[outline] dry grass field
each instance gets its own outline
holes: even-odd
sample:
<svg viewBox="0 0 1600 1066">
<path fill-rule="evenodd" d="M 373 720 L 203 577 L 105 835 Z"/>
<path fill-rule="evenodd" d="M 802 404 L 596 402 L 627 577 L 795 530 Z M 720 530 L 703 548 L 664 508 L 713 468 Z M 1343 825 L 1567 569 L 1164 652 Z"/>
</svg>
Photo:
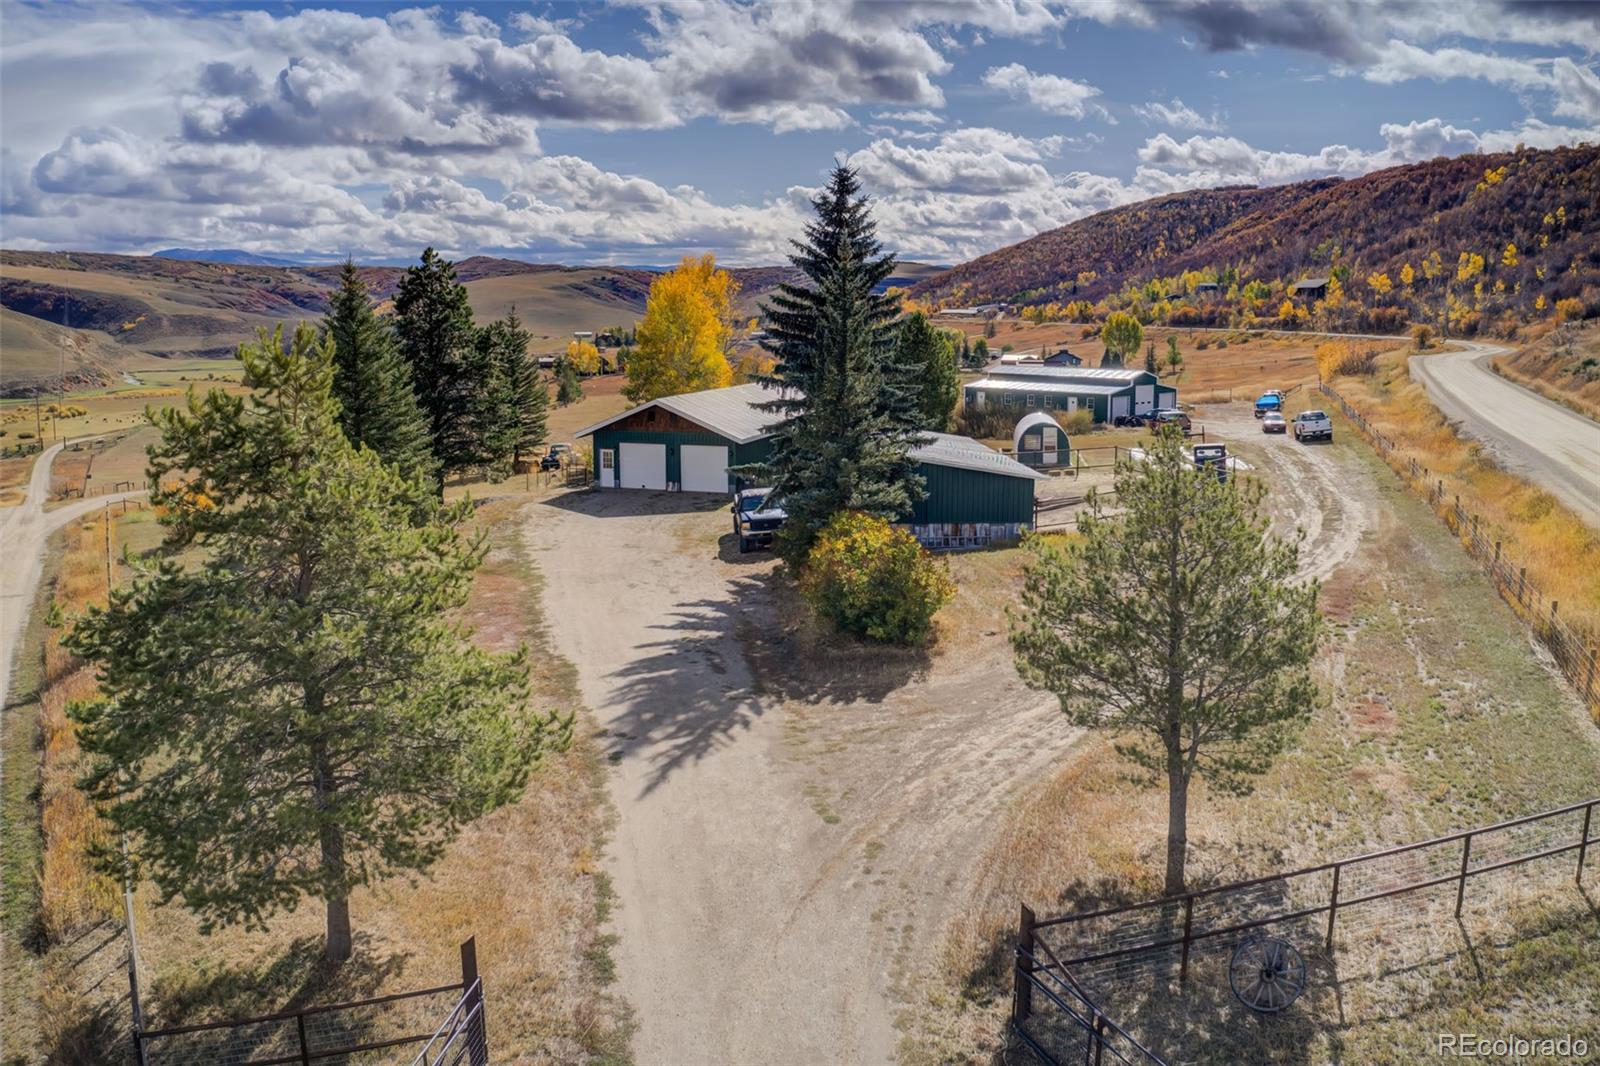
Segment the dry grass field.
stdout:
<svg viewBox="0 0 1600 1066">
<path fill-rule="evenodd" d="M 1600 735 L 1478 569 L 1408 488 L 1340 420 L 1334 445 L 1312 449 L 1337 464 L 1348 490 L 1323 483 L 1316 497 L 1326 509 L 1350 504 L 1370 522 L 1352 556 L 1332 572 L 1321 600 L 1332 631 L 1316 667 L 1323 698 L 1295 748 L 1243 799 L 1201 790 L 1191 800 L 1191 884 L 1206 885 L 1302 866 L 1600 796 Z M 1467 944 L 1442 927 L 1428 946 L 1387 937 L 1376 960 L 1358 930 L 1377 936 L 1384 921 L 1354 923 L 1341 951 L 1342 997 L 1313 996 L 1280 1028 L 1240 1024 L 1225 999 L 1171 1006 L 1172 1015 L 1145 1004 L 1135 1020 L 1167 1042 L 1156 1048 L 1178 1061 L 1404 1063 L 1424 1055 L 1426 1034 L 1471 1020 L 1484 1032 L 1512 1032 L 1525 1017 L 1541 1032 L 1555 1025 L 1600 1027 L 1600 1005 L 1586 992 L 1600 973 L 1600 936 L 1577 894 L 1555 906 L 1508 908 Z M 910 1063 L 988 1062 L 999 1050 L 1010 987 L 1007 955 L 1020 901 L 1047 915 L 1159 895 L 1165 816 L 1164 790 L 1145 783 L 1112 751 L 1109 738 L 1087 736 L 1004 815 L 929 980 L 907 1010 L 904 1060 Z M 963 631 L 999 617 L 1021 578 L 1014 551 L 979 557 L 990 579 L 962 593 L 987 598 L 963 607 Z M 1268 504 L 1303 525 L 1313 517 L 1285 484 L 1293 471 L 1271 462 L 1274 449 L 1305 447 L 1276 439 L 1246 449 L 1272 489 Z"/>
<path fill-rule="evenodd" d="M 1185 403 L 1193 396 L 1203 400 L 1219 393 L 1237 392 L 1239 398 L 1254 398 L 1267 388 L 1285 388 L 1317 381 L 1315 349 L 1325 338 L 1311 335 L 1300 336 L 1217 330 L 1190 330 L 1150 327 L 1145 330 L 1146 345 L 1154 341 L 1163 380 L 1172 381 L 1163 362 L 1168 337 L 1177 337 L 1184 364 L 1175 382 Z M 1086 366 L 1098 366 L 1104 349 L 1097 336 L 1084 337 L 1087 326 L 1075 323 L 1036 324 L 1009 318 L 996 323 L 996 334 L 987 341 L 992 351 L 1010 346 L 1019 353 L 1053 352 L 1063 346 L 1084 358 Z M 974 340 L 984 335 L 984 324 L 938 319 L 939 326 L 958 328 Z M 1403 346 L 1403 340 L 1369 342 L 1375 350 L 1386 351 Z M 1142 358 L 1128 361 L 1130 367 L 1143 368 Z"/>
<path fill-rule="evenodd" d="M 488 1023 L 497 1055 L 508 1062 L 626 1062 L 629 1015 L 611 991 L 610 937 L 603 927 L 613 900 L 598 859 L 609 826 L 601 764 L 591 730 L 582 724 L 570 750 L 548 757 L 521 800 L 472 823 L 435 868 L 412 882 L 394 881 L 360 892 L 351 900 L 356 937 L 356 960 L 331 974 L 320 962 L 321 909 L 314 901 L 272 920 L 264 932 L 225 929 L 206 936 L 182 904 L 159 904 L 152 886 L 141 886 L 136 908 L 147 1010 L 154 1024 L 177 1024 L 442 984 L 459 976 L 458 944 L 473 935 L 489 992 Z M 65 939 L 40 940 L 38 910 L 7 894 L 7 961 L 7 1014 L 22 1021 L 6 1042 L 21 1063 L 98 1061 L 112 1034 L 125 1027 L 120 919 L 89 911 L 104 902 L 81 869 L 82 810 L 57 802 L 67 762 L 46 761 L 43 800 L 36 802 L 40 764 L 17 756 L 23 718 L 41 722 L 38 702 L 14 705 L 7 715 L 6 871 L 8 887 L 34 880 L 68 929 Z M 538 594 L 540 580 L 509 520 L 528 498 L 506 495 L 478 511 L 493 537 L 490 558 L 479 574 L 466 616 L 482 645 L 502 650 L 524 640 L 533 646 L 535 700 L 542 709 L 576 704 L 571 666 L 550 650 Z M 78 571 L 103 559 L 103 548 L 91 529 L 71 533 L 54 596 L 104 596 L 104 589 L 79 591 Z M 117 541 L 146 551 L 159 541 L 156 526 L 147 511 L 118 521 Z M 83 677 L 82 671 L 47 663 L 46 680 Z M 45 689 L 45 736 L 61 737 L 47 711 L 55 698 Z M 39 845 L 39 802 L 46 803 L 45 837 Z"/>
<path fill-rule="evenodd" d="M 1600 535 L 1549 493 L 1498 467 L 1480 445 L 1461 438 L 1429 400 L 1423 388 L 1407 374 L 1407 353 L 1398 350 L 1381 357 L 1372 376 L 1336 378 L 1333 386 L 1380 431 L 1398 445 L 1390 460 L 1399 464 L 1412 458 L 1444 481 L 1444 499 L 1460 496 L 1464 508 L 1489 522 L 1484 534 L 1504 543 L 1506 556 L 1527 567 L 1529 580 L 1544 588 L 1546 596 L 1560 601 L 1562 617 L 1592 634 L 1600 632 Z"/>
<path fill-rule="evenodd" d="M 466 284 L 473 310 L 480 323 L 504 317 L 513 307 L 533 338 L 530 350 L 540 354 L 564 352 L 575 330 L 599 331 L 615 326 L 633 326 L 643 313 L 646 288 L 632 273 L 617 273 L 598 268 L 578 268 L 480 278 Z"/>
</svg>

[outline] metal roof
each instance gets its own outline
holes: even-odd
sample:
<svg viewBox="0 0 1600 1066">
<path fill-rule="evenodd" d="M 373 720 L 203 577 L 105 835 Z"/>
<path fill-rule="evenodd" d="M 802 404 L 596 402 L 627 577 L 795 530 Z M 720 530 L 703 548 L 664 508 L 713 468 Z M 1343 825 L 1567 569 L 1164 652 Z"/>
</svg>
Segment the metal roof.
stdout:
<svg viewBox="0 0 1600 1066">
<path fill-rule="evenodd" d="M 779 393 L 754 383 L 664 397 L 635 407 L 579 431 L 576 436 L 586 436 L 650 407 L 660 407 L 738 444 L 746 444 L 769 435 L 777 416 L 760 410 L 756 406 L 776 399 Z"/>
<path fill-rule="evenodd" d="M 731 387 L 665 397 L 637 406 L 578 432 L 579 437 L 587 436 L 646 408 L 661 407 L 736 443 L 745 444 L 768 436 L 775 417 L 753 406 L 773 400 L 779 392 L 751 383 Z M 920 463 L 1041 480 L 1044 476 L 968 437 L 928 431 L 921 433 L 930 443 L 911 450 L 910 455 Z"/>
<path fill-rule="evenodd" d="M 1295 283 L 1292 287 L 1294 289 L 1307 289 L 1318 288 L 1327 286 L 1329 282 L 1329 278 L 1325 277 L 1319 278 L 1309 278 L 1303 279 Z"/>
<path fill-rule="evenodd" d="M 1023 433 L 1036 426 L 1047 426 L 1066 432 L 1057 420 L 1050 414 L 1041 411 L 1037 411 L 1026 415 L 1017 421 L 1013 437 L 1019 437 Z"/>
<path fill-rule="evenodd" d="M 1083 381 L 1091 383 L 1121 382 L 1125 385 L 1133 385 L 1145 377 L 1156 378 L 1149 371 L 1123 368 L 1094 368 L 1044 365 L 1034 366 L 1005 365 L 990 372 L 991 376 L 1008 377 L 1014 376 L 1023 377 Z"/>
<path fill-rule="evenodd" d="M 994 391 L 1008 391 L 1039 394 L 1102 395 L 1114 395 L 1122 393 L 1133 387 L 1132 384 L 1087 384 L 1069 381 L 1035 380 L 1010 380 L 990 377 L 966 383 L 964 387 Z"/>
<path fill-rule="evenodd" d="M 930 443 L 911 450 L 910 456 L 920 463 L 1043 481 L 1047 476 L 1039 473 L 969 437 L 926 431 L 923 436 L 930 438 Z"/>
</svg>

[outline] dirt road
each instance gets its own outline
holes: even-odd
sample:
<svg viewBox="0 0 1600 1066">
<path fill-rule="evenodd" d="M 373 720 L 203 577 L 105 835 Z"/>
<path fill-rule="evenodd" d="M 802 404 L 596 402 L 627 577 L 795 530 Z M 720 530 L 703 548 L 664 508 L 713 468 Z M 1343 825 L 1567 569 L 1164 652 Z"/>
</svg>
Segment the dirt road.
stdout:
<svg viewBox="0 0 1600 1066">
<path fill-rule="evenodd" d="M 525 537 L 546 580 L 546 610 L 559 650 L 577 666 L 582 694 L 604 728 L 614 764 L 611 793 L 621 816 L 608 859 L 619 897 L 619 975 L 640 1022 L 634 1052 L 641 1064 L 883 1063 L 895 1054 L 897 997 L 942 942 L 941 932 L 1002 807 L 1036 780 L 1076 737 L 1049 697 L 1025 690 L 1016 679 L 993 617 L 988 641 L 976 652 L 925 659 L 889 652 L 870 670 L 838 668 L 791 646 L 768 555 L 734 553 L 720 500 L 696 506 L 688 496 L 620 492 L 576 494 L 530 508 Z"/>
<path fill-rule="evenodd" d="M 1362 442 L 1342 440 L 1301 444 L 1290 435 L 1264 435 L 1249 403 L 1206 405 L 1202 421 L 1209 439 L 1222 439 L 1237 453 L 1240 444 L 1247 459 L 1268 487 L 1267 510 L 1272 514 L 1274 532 L 1286 537 L 1296 525 L 1306 533 L 1301 552 L 1301 574 L 1324 579 L 1356 554 L 1363 536 L 1377 525 L 1378 507 L 1374 486 L 1366 479 L 1352 476 L 1352 467 L 1340 453 L 1345 446 L 1366 447 Z"/>
<path fill-rule="evenodd" d="M 1600 528 L 1600 424 L 1497 375 L 1487 367 L 1489 359 L 1508 350 L 1491 344 L 1456 342 L 1463 350 L 1430 356 L 1412 356 L 1408 367 L 1426 389 L 1430 398 L 1447 417 L 1459 423 L 1465 434 L 1481 442 L 1501 465 L 1545 487 L 1592 525 Z"/>
<path fill-rule="evenodd" d="M 47 513 L 43 507 L 49 496 L 52 463 L 64 445 L 56 444 L 42 453 L 32 468 L 25 501 L 13 507 L 0 509 L 0 574 L 0 701 L 8 698 L 17 641 L 21 638 L 40 577 L 44 545 L 51 533 L 79 517 L 102 507 L 109 501 L 117 501 L 137 493 L 116 494 L 75 501 Z"/>
</svg>

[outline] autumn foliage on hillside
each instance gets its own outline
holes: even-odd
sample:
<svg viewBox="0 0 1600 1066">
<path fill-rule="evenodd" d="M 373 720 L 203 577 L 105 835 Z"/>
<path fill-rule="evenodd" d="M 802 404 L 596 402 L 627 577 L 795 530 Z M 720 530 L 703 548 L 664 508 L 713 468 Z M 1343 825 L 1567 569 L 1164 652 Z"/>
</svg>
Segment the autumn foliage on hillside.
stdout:
<svg viewBox="0 0 1600 1066">
<path fill-rule="evenodd" d="M 1600 147 L 1463 156 L 1385 170 L 1350 180 L 1326 179 L 1270 188 L 1232 187 L 1174 194 L 1094 215 L 929 278 L 910 293 L 919 303 L 948 306 L 997 301 L 1018 303 L 1035 320 L 1100 321 L 1114 311 L 1127 311 L 1145 323 L 1399 332 L 1410 322 L 1430 323 L 1452 334 L 1508 333 L 1520 323 L 1559 314 L 1566 318 L 1600 316 Z M 1326 278 L 1326 290 L 1296 292 L 1296 281 Z"/>
</svg>

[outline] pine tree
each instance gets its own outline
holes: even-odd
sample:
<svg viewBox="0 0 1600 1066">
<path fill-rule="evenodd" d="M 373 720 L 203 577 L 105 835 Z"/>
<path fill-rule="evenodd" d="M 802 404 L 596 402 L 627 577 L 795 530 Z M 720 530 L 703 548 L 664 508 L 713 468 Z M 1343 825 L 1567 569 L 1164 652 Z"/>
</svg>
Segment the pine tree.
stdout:
<svg viewBox="0 0 1600 1066">
<path fill-rule="evenodd" d="M 334 397 L 339 401 L 339 424 L 352 443 L 369 447 L 408 476 L 423 475 L 431 484 L 436 466 L 431 447 L 428 423 L 413 389 L 409 367 L 399 353 L 390 326 L 375 315 L 369 292 L 352 261 L 347 260 L 341 273 L 339 289 L 332 296 L 322 325 L 323 337 L 332 339 L 335 347 Z"/>
<path fill-rule="evenodd" d="M 894 269 L 894 256 L 883 254 L 854 170 L 839 164 L 813 205 L 817 215 L 789 261 L 803 273 L 808 284 L 783 284 L 762 310 L 776 362 L 772 373 L 757 379 L 783 394 L 763 406 L 775 419 L 770 460 L 758 470 L 769 476 L 788 514 L 779 548 L 793 565 L 803 561 L 818 531 L 840 510 L 860 510 L 894 521 L 903 520 L 922 493 L 922 481 L 908 452 L 919 440 L 914 424 L 915 399 L 898 364 L 897 300 L 877 290 Z"/>
<path fill-rule="evenodd" d="M 530 711 L 526 649 L 495 655 L 475 647 L 457 617 L 486 549 L 481 537 L 464 536 L 470 500 L 447 507 L 421 491 L 423 484 L 344 438 L 332 394 L 334 344 L 303 324 L 285 351 L 280 330 L 240 349 L 249 397 L 215 391 L 187 408 L 153 412 L 162 439 L 150 448 L 152 496 L 166 528 L 165 552 L 102 610 L 92 610 L 75 625 L 67 644 L 100 669 L 104 699 L 72 710 L 91 766 L 86 785 L 165 898 L 181 897 L 208 928 L 237 922 L 253 928 L 308 895 L 326 902 L 327 958 L 338 963 L 351 955 L 349 896 L 359 885 L 428 868 L 467 822 L 519 796 L 541 752 L 570 733 L 571 721 Z M 205 547 L 197 562 L 180 565 L 175 556 L 198 543 Z M 417 520 L 418 497 L 431 510 Z"/>
<path fill-rule="evenodd" d="M 513 313 L 510 317 L 492 323 L 475 331 L 472 345 L 464 360 L 465 373 L 472 386 L 465 398 L 465 412 L 460 427 L 462 466 L 479 467 L 490 480 L 502 479 L 510 470 L 520 429 L 516 406 L 515 377 L 518 362 L 524 358 L 529 335 L 521 329 Z"/>
<path fill-rule="evenodd" d="M 565 406 L 576 402 L 582 399 L 583 393 L 581 382 L 575 369 L 569 360 L 562 359 L 557 374 L 557 388 L 556 403 L 560 406 Z"/>
<path fill-rule="evenodd" d="M 395 296 L 396 332 L 402 353 L 409 363 L 418 398 L 428 418 L 433 451 L 442 475 L 449 475 L 480 463 L 480 444 L 474 438 L 473 417 L 476 385 L 469 368 L 477 336 L 466 288 L 457 281 L 453 264 L 442 258 L 431 247 L 424 250 L 420 265 L 406 269 Z"/>
<path fill-rule="evenodd" d="M 1317 582 L 1297 580 L 1299 540 L 1280 541 L 1269 534 L 1260 482 L 1237 479 L 1220 483 L 1212 471 L 1189 464 L 1175 428 L 1160 433 L 1142 461 L 1119 462 L 1114 486 L 1119 515 L 1104 514 L 1098 503 L 1078 521 L 1079 540 L 1063 550 L 1035 538 L 1011 635 L 1019 673 L 1028 685 L 1054 692 L 1073 722 L 1118 736 L 1117 752 L 1167 784 L 1169 797 L 1165 889 L 1171 895 L 1185 891 L 1189 785 L 1201 773 L 1218 789 L 1243 792 L 1309 717 L 1317 692 L 1308 670 L 1321 634 Z"/>
<path fill-rule="evenodd" d="M 914 397 L 917 410 L 915 428 L 946 431 L 949 427 L 960 392 L 954 351 L 951 339 L 945 332 L 934 327 L 924 313 L 915 312 L 900 322 L 898 362 L 902 372 L 908 375 L 909 390 Z"/>
<path fill-rule="evenodd" d="M 523 344 L 507 353 L 508 366 L 506 371 L 511 390 L 512 418 L 516 427 L 512 442 L 514 464 L 530 459 L 548 437 L 547 421 L 549 394 L 539 372 L 537 361 L 528 353 L 527 342 L 532 336 L 523 329 L 513 307 L 506 321 L 508 328 L 523 338 Z"/>
</svg>

